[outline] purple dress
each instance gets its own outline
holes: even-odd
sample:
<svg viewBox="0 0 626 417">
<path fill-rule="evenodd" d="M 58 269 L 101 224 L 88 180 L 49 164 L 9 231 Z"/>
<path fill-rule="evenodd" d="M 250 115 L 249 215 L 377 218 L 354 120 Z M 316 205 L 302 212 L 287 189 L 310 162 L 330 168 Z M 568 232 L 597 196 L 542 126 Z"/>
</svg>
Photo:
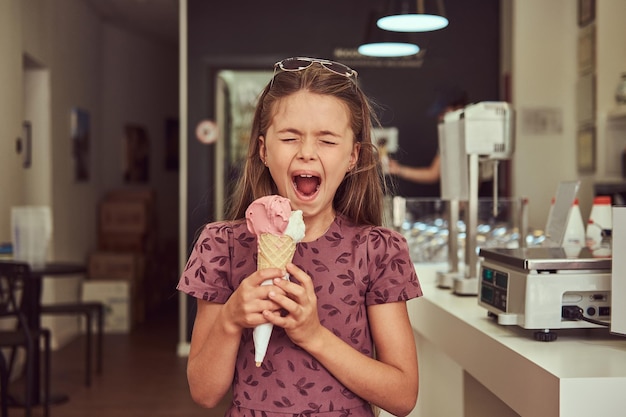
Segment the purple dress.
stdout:
<svg viewBox="0 0 626 417">
<path fill-rule="evenodd" d="M 365 355 L 373 356 L 373 344 L 368 323 L 366 307 L 370 305 L 409 300 L 423 294 L 411 260 L 405 239 L 395 231 L 381 227 L 357 226 L 344 217 L 338 216 L 328 231 L 316 241 L 298 243 L 293 263 L 305 271 L 312 279 L 318 299 L 318 314 L 322 324 L 347 343 Z M 230 417 L 254 416 L 258 417 L 313 416 L 323 413 L 325 417 L 372 416 L 371 405 L 345 387 L 308 353 L 292 343 L 282 328 L 274 326 L 266 356 L 261 367 L 255 367 L 252 329 L 244 330 L 240 344 L 233 383 L 233 403 L 226 415 Z M 245 221 L 211 223 L 205 226 L 194 247 L 177 288 L 193 297 L 223 304 L 243 279 L 256 271 L 256 236 L 248 231 Z"/>
</svg>

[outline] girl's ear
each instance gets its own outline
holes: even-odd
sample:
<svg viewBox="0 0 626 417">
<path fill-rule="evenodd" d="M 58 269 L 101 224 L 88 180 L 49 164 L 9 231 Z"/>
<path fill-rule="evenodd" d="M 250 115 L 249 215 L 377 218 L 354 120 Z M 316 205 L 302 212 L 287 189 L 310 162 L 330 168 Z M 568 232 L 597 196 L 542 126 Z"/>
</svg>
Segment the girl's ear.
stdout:
<svg viewBox="0 0 626 417">
<path fill-rule="evenodd" d="M 357 164 L 360 152 L 361 144 L 360 142 L 355 142 L 351 153 L 350 156 L 349 168 L 348 169 L 349 171 L 353 169 Z"/>
<path fill-rule="evenodd" d="M 264 165 L 267 165 L 266 158 L 267 158 L 265 145 L 264 142 L 264 136 L 260 135 L 258 139 L 259 143 L 259 156 Z"/>
</svg>

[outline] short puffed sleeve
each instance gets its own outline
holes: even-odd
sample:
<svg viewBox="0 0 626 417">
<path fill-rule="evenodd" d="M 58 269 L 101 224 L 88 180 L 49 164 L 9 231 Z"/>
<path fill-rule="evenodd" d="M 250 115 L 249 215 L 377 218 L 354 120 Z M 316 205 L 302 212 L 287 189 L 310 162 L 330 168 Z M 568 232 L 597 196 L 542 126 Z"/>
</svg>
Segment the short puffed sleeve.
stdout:
<svg viewBox="0 0 626 417">
<path fill-rule="evenodd" d="M 368 237 L 368 264 L 369 284 L 366 299 L 366 305 L 380 304 L 407 300 L 421 296 L 422 291 L 413 263 L 410 258 L 407 242 L 403 236 L 394 230 L 381 227 L 375 227 L 370 230 Z"/>
<path fill-rule="evenodd" d="M 233 250 L 234 240 L 233 224 L 224 222 L 218 222 L 206 225 L 197 239 L 184 270 L 177 285 L 177 289 L 196 298 L 219 303 L 224 303 L 230 296 L 234 290 L 233 284 L 231 279 L 232 275 Z"/>
</svg>

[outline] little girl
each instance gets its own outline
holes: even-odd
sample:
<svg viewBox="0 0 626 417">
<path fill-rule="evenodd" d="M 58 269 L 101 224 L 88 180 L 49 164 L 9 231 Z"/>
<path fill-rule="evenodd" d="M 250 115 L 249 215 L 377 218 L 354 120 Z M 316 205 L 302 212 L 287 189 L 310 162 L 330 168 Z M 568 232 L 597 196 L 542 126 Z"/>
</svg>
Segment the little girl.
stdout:
<svg viewBox="0 0 626 417">
<path fill-rule="evenodd" d="M 383 185 L 380 160 L 371 139 L 373 113 L 369 101 L 357 84 L 357 72 L 342 64 L 322 59 L 288 58 L 274 65 L 274 75 L 260 96 L 255 114 L 245 167 L 230 205 L 230 221 L 207 224 L 198 238 L 177 288 L 198 299 L 187 372 L 192 398 L 204 407 L 214 407 L 232 387 L 232 403 L 225 415 L 236 417 L 326 416 L 330 417 L 373 416 L 373 405 L 397 416 L 405 416 L 415 407 L 418 391 L 418 370 L 416 349 L 405 302 L 422 294 L 405 239 L 397 232 L 382 227 Z M 245 210 L 254 199 L 273 193 L 290 199 L 293 210 L 302 210 L 307 233 L 286 270 L 292 279 L 282 281 L 283 271 L 273 268 L 256 270 L 256 238 L 246 227 Z M 262 367 L 255 367 L 252 329 L 267 321 L 275 326 Z M 274 285 L 260 286 L 267 279 L 274 279 Z"/>
</svg>

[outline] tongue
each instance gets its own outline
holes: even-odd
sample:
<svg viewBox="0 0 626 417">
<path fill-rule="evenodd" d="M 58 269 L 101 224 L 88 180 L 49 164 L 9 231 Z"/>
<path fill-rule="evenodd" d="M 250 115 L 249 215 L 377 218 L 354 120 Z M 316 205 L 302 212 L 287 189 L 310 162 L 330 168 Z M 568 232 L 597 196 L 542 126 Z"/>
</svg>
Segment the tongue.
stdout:
<svg viewBox="0 0 626 417">
<path fill-rule="evenodd" d="M 314 177 L 297 177 L 296 180 L 297 187 L 300 192 L 306 195 L 310 195 L 316 191 L 318 184 L 318 178 Z"/>
</svg>

